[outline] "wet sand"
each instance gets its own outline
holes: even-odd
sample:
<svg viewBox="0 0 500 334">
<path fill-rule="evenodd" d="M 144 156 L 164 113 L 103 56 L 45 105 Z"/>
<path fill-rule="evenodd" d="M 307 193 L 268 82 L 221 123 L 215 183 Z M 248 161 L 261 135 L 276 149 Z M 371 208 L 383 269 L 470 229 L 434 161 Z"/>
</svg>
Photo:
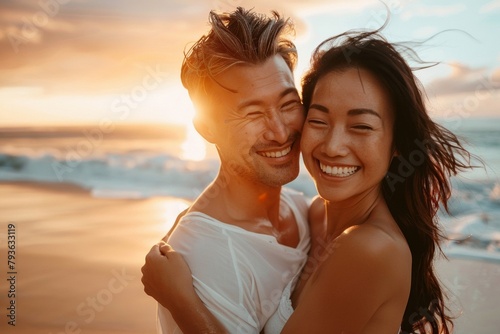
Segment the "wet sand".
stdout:
<svg viewBox="0 0 500 334">
<path fill-rule="evenodd" d="M 64 185 L 38 185 L 27 183 L 1 183 L 0 188 L 0 271 L 3 282 L 0 286 L 0 333 L 142 333 L 155 333 L 156 303 L 143 292 L 140 268 L 150 247 L 166 233 L 177 213 L 187 206 L 185 202 L 168 198 L 157 198 L 138 200 L 92 198 L 88 192 L 75 187 Z M 15 225 L 16 250 L 15 267 L 15 299 L 8 297 L 10 287 L 7 263 L 7 237 L 10 223 Z M 15 300 L 16 310 L 15 327 L 8 325 L 9 302 Z"/>
<path fill-rule="evenodd" d="M 453 257 L 448 260 L 438 260 L 437 267 L 439 278 L 446 287 L 449 300 L 448 305 L 455 317 L 455 334 L 494 334 L 499 333 L 500 325 L 500 263 L 496 262 L 472 260 Z"/>
<path fill-rule="evenodd" d="M 87 333 L 91 334 L 110 333 L 155 333 L 156 319 L 156 302 L 143 292 L 140 269 L 143 264 L 145 255 L 152 245 L 167 233 L 177 214 L 188 204 L 180 199 L 161 197 L 146 199 L 123 199 L 93 198 L 87 191 L 68 185 L 21 183 L 0 183 L 0 333 L 54 333 Z M 457 320 L 455 333 L 464 334 L 496 333 L 500 327 L 500 308 L 497 302 L 500 298 L 500 264 L 452 258 L 449 262 L 442 261 L 438 262 L 438 270 L 441 278 L 454 295 L 452 309 L 456 314 L 463 312 Z M 13 270 L 8 269 L 7 250 L 8 231 L 15 236 L 15 257 Z M 11 301 L 15 301 L 15 326 L 8 325 L 9 306 Z M 8 279 L 13 275 L 15 298 L 9 297 L 10 283 Z"/>
</svg>

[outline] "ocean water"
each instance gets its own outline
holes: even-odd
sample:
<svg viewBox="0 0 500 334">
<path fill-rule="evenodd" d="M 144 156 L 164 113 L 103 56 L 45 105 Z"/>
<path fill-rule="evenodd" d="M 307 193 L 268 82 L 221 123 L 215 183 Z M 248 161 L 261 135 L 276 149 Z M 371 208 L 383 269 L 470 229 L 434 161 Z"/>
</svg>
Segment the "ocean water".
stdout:
<svg viewBox="0 0 500 334">
<path fill-rule="evenodd" d="M 203 144 L 190 137 L 189 132 L 173 127 L 134 126 L 117 128 L 105 134 L 94 126 L 85 127 L 0 129 L 0 181 L 31 181 L 55 183 L 70 183 L 88 189 L 94 197 L 145 198 L 156 196 L 169 196 L 193 200 L 216 175 L 219 165 L 218 159 L 212 154 L 201 160 L 188 159 L 189 147 L 196 146 L 199 150 Z M 439 214 L 443 229 L 451 240 L 445 244 L 444 251 L 448 256 L 465 257 L 500 262 L 500 119 L 468 119 L 452 123 L 441 122 L 462 137 L 470 151 L 479 156 L 486 165 L 453 178 L 453 192 L 449 207 L 451 215 Z M 306 196 L 311 197 L 317 193 L 306 169 L 302 168 L 299 177 L 287 186 L 303 192 Z"/>
</svg>

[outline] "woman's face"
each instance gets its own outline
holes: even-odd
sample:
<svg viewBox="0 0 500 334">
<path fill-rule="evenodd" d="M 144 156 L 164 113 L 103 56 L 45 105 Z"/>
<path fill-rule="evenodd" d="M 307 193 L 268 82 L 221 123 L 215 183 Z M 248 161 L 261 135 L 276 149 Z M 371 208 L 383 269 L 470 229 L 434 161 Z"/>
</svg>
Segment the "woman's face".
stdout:
<svg viewBox="0 0 500 334">
<path fill-rule="evenodd" d="M 328 201 L 339 202 L 363 197 L 371 193 L 378 194 L 381 182 L 386 174 L 395 151 L 393 144 L 393 134 L 394 114 L 388 94 L 379 81 L 372 73 L 361 68 L 351 68 L 337 72 L 330 72 L 319 80 L 314 90 L 303 131 L 301 145 L 304 162 L 315 182 L 319 194 Z"/>
</svg>

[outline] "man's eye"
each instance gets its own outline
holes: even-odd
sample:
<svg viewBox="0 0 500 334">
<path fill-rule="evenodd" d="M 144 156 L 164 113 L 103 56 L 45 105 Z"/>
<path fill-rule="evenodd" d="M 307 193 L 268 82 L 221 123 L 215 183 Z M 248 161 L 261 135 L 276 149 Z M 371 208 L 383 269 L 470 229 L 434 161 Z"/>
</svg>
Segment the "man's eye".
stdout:
<svg viewBox="0 0 500 334">
<path fill-rule="evenodd" d="M 294 110 L 297 108 L 302 107 L 302 104 L 298 101 L 297 101 L 293 100 L 295 101 L 290 101 L 283 104 L 281 108 L 282 111 L 289 111 Z"/>
<path fill-rule="evenodd" d="M 247 113 L 247 117 L 258 117 L 262 115 L 263 113 L 260 111 L 253 111 L 255 112 L 251 112 Z"/>
</svg>

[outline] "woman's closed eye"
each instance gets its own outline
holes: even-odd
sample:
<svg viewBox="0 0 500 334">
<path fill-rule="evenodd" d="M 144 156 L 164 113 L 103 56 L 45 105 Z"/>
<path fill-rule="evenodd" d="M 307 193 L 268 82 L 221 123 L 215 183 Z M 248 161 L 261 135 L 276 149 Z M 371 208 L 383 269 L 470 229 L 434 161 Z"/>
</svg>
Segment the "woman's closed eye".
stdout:
<svg viewBox="0 0 500 334">
<path fill-rule="evenodd" d="M 369 131 L 374 130 L 374 127 L 372 125 L 366 124 L 357 124 L 352 126 L 353 129 L 363 131 Z"/>
<path fill-rule="evenodd" d="M 306 120 L 309 125 L 316 126 L 326 126 L 327 124 L 327 122 L 323 120 L 319 119 L 311 118 Z"/>
</svg>

